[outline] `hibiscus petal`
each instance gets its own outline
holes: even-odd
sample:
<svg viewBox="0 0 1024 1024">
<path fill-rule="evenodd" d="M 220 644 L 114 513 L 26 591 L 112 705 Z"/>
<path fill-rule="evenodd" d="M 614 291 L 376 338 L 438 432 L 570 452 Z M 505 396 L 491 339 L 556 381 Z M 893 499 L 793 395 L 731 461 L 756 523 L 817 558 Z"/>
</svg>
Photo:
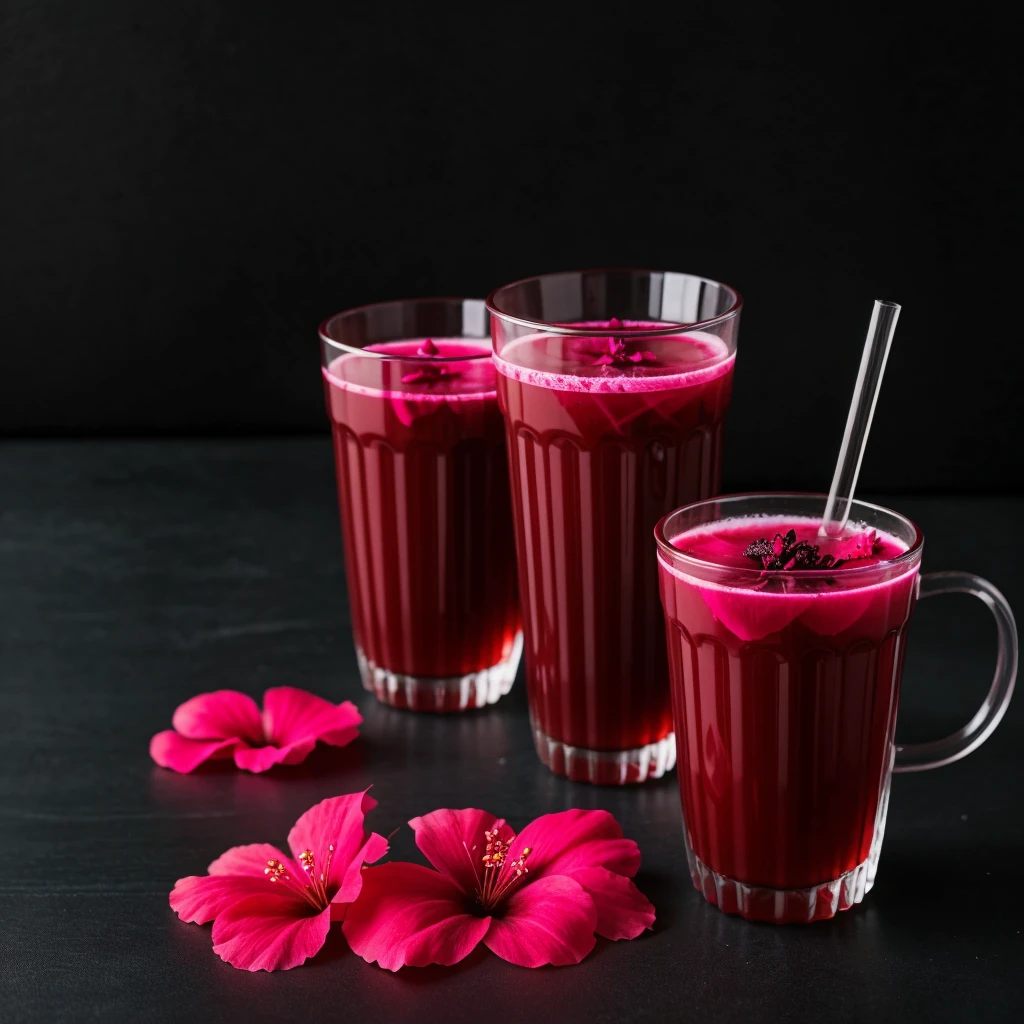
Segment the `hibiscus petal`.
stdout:
<svg viewBox="0 0 1024 1024">
<path fill-rule="evenodd" d="M 236 968 L 252 971 L 286 970 L 300 965 L 319 951 L 323 945 L 330 927 L 330 913 L 328 909 L 317 912 L 303 900 L 297 897 L 269 899 L 264 896 L 253 896 L 227 909 L 217 917 L 213 927 L 213 949 L 216 954 Z"/>
<path fill-rule="evenodd" d="M 392 862 L 363 871 L 363 890 L 358 899 L 349 907 L 342 928 L 350 947 L 368 962 L 377 962 L 381 968 L 396 971 L 403 966 L 452 965 L 464 959 L 486 935 L 493 919 L 468 913 L 464 895 L 455 883 L 438 872 L 417 864 Z"/>
<path fill-rule="evenodd" d="M 565 876 L 552 876 L 530 881 L 515 891 L 507 901 L 502 917 L 493 919 L 484 941 L 493 952 L 507 961 L 525 967 L 539 967 L 547 964 L 564 965 L 579 963 L 594 947 L 598 914 L 594 902 L 580 884 Z"/>
<path fill-rule="evenodd" d="M 486 811 L 477 809 L 442 809 L 411 820 L 409 824 L 416 831 L 416 844 L 433 866 L 453 881 L 468 895 L 475 893 L 481 881 L 481 859 L 484 854 L 486 842 L 484 833 L 497 825 L 502 842 L 511 843 L 515 836 L 514 831 L 501 819 Z"/>
<path fill-rule="evenodd" d="M 255 773 L 261 773 L 279 764 L 297 764 L 304 760 L 317 744 L 315 738 L 304 741 L 280 748 L 273 746 L 264 746 L 256 748 L 241 746 L 234 751 L 234 759 L 237 767 Z"/>
<path fill-rule="evenodd" d="M 237 846 L 229 849 L 210 864 L 207 870 L 210 875 L 254 875 L 265 881 L 265 868 L 270 860 L 280 860 L 293 874 L 295 867 L 289 856 L 271 844 L 262 843 Z"/>
<path fill-rule="evenodd" d="M 341 880 L 339 891 L 333 896 L 332 905 L 352 903 L 359 895 L 362 887 L 364 873 L 362 869 L 363 865 L 374 863 L 387 853 L 389 845 L 387 839 L 376 833 L 371 833 L 361 849 L 353 859 Z"/>
<path fill-rule="evenodd" d="M 183 921 L 202 924 L 214 919 L 229 907 L 250 896 L 259 895 L 277 897 L 281 894 L 266 877 L 264 870 L 269 859 L 281 860 L 293 876 L 298 869 L 288 856 L 270 844 L 252 844 L 231 848 L 210 864 L 208 876 L 191 876 L 177 880 L 169 898 L 170 906 Z"/>
<path fill-rule="evenodd" d="M 287 686 L 269 689 L 265 692 L 262 725 L 264 735 L 276 747 L 287 747 L 305 740 L 320 740 L 338 746 L 347 745 L 358 733 L 358 727 L 362 722 L 362 717 L 353 703 L 349 701 L 336 705 L 305 690 Z"/>
<path fill-rule="evenodd" d="M 334 849 L 331 859 L 330 875 L 327 881 L 327 892 L 332 899 L 342 889 L 350 871 L 367 841 L 364 825 L 365 813 L 376 806 L 376 801 L 365 791 L 324 800 L 308 810 L 300 817 L 289 833 L 288 844 L 296 860 L 307 849 L 313 852 L 318 870 L 322 870 L 329 853 L 329 846 L 333 843 Z"/>
<path fill-rule="evenodd" d="M 603 868 L 578 869 L 572 876 L 593 899 L 597 912 L 596 932 L 603 937 L 614 940 L 636 938 L 646 929 L 652 928 L 655 920 L 655 908 L 636 886 L 631 879 Z"/>
<path fill-rule="evenodd" d="M 165 730 L 153 736 L 150 743 L 150 756 L 159 766 L 183 773 L 189 773 L 208 760 L 218 760 L 231 756 L 233 749 L 241 742 L 236 738 L 208 741 L 194 740 L 183 737 L 173 730 Z"/>
<path fill-rule="evenodd" d="M 573 877 L 578 869 L 600 866 L 616 873 L 632 877 L 640 867 L 640 851 L 635 841 L 623 838 L 622 828 L 608 811 L 570 809 L 540 816 L 524 828 L 517 838 L 509 855 L 512 860 L 526 847 L 532 849 L 527 861 L 533 878 L 557 874 Z"/>
<path fill-rule="evenodd" d="M 203 924 L 218 917 L 229 908 L 250 897 L 270 894 L 271 899 L 277 895 L 276 889 L 265 877 L 228 875 L 210 875 L 206 876 L 190 876 L 178 880 L 170 894 L 169 901 L 171 907 L 184 922 Z"/>
<path fill-rule="evenodd" d="M 172 723 L 176 731 L 187 738 L 204 740 L 240 737 L 253 744 L 263 743 L 263 732 L 259 708 L 252 698 L 238 691 L 221 690 L 197 695 L 179 706 L 173 715 Z"/>
</svg>

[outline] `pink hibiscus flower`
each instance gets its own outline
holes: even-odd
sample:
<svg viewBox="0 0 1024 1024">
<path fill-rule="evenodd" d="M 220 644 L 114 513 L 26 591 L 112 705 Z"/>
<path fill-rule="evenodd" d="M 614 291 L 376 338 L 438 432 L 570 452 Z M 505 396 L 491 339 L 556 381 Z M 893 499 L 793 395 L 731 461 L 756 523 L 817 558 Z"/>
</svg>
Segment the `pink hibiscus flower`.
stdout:
<svg viewBox="0 0 1024 1024">
<path fill-rule="evenodd" d="M 268 843 L 233 847 L 209 865 L 207 876 L 188 876 L 177 881 L 170 895 L 170 906 L 183 921 L 202 924 L 212 921 L 213 952 L 234 967 L 251 971 L 291 969 L 317 953 L 323 945 L 331 924 L 359 894 L 362 883 L 362 864 L 376 861 L 387 852 L 388 843 L 380 834 L 364 832 L 364 814 L 377 804 L 366 792 L 326 799 L 302 814 L 287 837 L 292 857 Z"/>
<path fill-rule="evenodd" d="M 348 701 L 335 705 L 307 691 L 292 687 L 278 687 L 265 691 L 263 711 L 249 695 L 230 689 L 197 695 L 179 706 L 172 717 L 173 729 L 157 733 L 150 742 L 150 756 L 160 766 L 184 773 L 190 772 L 206 761 L 233 757 L 236 767 L 253 772 L 263 772 L 277 764 L 295 764 L 304 760 L 319 741 L 338 747 L 344 746 L 357 736 L 362 718 L 355 705 Z"/>
<path fill-rule="evenodd" d="M 631 880 L 640 866 L 638 844 L 625 838 L 615 818 L 607 812 L 572 809 L 539 817 L 517 836 L 505 822 L 482 810 L 439 810 L 411 821 L 418 847 L 437 870 L 413 863 L 394 862 L 364 871 L 362 892 L 345 917 L 343 931 L 352 949 L 366 960 L 394 972 L 403 966 L 452 965 L 463 959 L 481 942 L 506 961 L 529 967 L 578 963 L 594 948 L 596 934 L 611 939 L 632 939 L 654 924 L 655 909 Z"/>
</svg>

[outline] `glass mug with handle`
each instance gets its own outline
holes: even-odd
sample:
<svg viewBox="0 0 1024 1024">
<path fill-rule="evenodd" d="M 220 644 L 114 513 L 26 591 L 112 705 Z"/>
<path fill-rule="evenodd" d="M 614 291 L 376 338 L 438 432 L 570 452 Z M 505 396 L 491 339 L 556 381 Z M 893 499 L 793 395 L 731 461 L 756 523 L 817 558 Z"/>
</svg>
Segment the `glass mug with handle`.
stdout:
<svg viewBox="0 0 1024 1024">
<path fill-rule="evenodd" d="M 849 527 L 838 540 L 817 536 L 827 497 L 820 495 L 758 494 L 724 497 L 689 505 L 667 515 L 655 528 L 667 638 L 687 856 L 693 883 L 713 905 L 751 920 L 785 923 L 825 920 L 861 901 L 874 882 L 882 842 L 892 773 L 925 770 L 951 763 L 976 749 L 996 728 L 1012 696 L 1017 664 L 1017 635 L 1012 613 L 1002 594 L 988 581 L 964 572 L 919 573 L 924 537 L 918 526 L 898 513 L 860 501 L 852 502 Z M 944 740 L 899 747 L 893 739 L 908 626 L 917 600 L 943 593 L 968 593 L 980 598 L 996 617 L 998 650 L 995 677 L 984 703 L 968 724 Z"/>
</svg>

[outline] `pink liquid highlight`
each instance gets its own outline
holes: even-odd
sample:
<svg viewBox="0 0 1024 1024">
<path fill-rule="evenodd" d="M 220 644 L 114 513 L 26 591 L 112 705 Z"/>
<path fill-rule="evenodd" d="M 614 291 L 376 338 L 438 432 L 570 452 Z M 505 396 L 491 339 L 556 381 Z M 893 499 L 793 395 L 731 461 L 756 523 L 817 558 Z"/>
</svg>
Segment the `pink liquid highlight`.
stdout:
<svg viewBox="0 0 1024 1024">
<path fill-rule="evenodd" d="M 797 536 L 840 558 L 855 552 L 864 535 L 852 531 L 839 542 L 818 540 L 819 520 L 754 518 L 730 520 L 672 538 L 674 549 L 719 567 L 714 582 L 660 558 L 683 811 L 689 846 L 704 865 L 728 879 L 767 889 L 804 889 L 840 878 L 868 859 L 873 843 L 881 843 L 894 749 L 894 730 L 907 627 L 916 597 L 917 565 L 896 561 L 907 549 L 897 538 L 878 535 L 874 553 L 827 571 L 758 573 L 759 564 L 742 553 L 750 543 L 795 528 Z M 772 920 L 789 919 L 768 896 L 763 907 L 754 904 L 746 916 Z M 837 908 L 821 905 L 820 916 L 831 916 Z M 804 919 L 805 907 L 795 907 L 793 920 Z M 713 887 L 704 894 L 717 903 Z"/>
<path fill-rule="evenodd" d="M 324 370 L 326 403 L 332 423 L 342 530 L 355 641 L 370 662 L 389 671 L 426 679 L 459 677 L 495 666 L 509 657 L 520 627 L 503 422 L 497 403 L 489 343 L 476 339 L 431 339 L 436 355 L 421 356 L 425 338 L 374 345 L 368 351 L 388 354 L 388 359 L 352 354 L 341 356 Z"/>
<path fill-rule="evenodd" d="M 658 615 L 657 565 L 652 555 L 651 531 L 659 518 L 674 507 L 718 493 L 722 426 L 730 395 L 734 361 L 723 342 L 709 334 L 635 340 L 623 333 L 630 350 L 650 354 L 651 361 L 613 365 L 598 363 L 610 340 L 541 335 L 514 340 L 497 358 L 499 403 L 506 417 L 513 504 L 523 609 L 528 691 L 533 724 L 548 738 L 569 746 L 611 752 L 638 749 L 666 738 L 672 729 L 666 653 Z"/>
</svg>

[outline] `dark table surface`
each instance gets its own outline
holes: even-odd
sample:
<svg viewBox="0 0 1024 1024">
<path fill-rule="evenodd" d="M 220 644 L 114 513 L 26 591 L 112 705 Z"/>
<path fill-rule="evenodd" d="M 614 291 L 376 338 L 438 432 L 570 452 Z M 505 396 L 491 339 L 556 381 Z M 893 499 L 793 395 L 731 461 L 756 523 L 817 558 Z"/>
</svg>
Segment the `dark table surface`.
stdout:
<svg viewBox="0 0 1024 1024">
<path fill-rule="evenodd" d="M 895 778 L 878 883 L 861 906 L 827 923 L 804 927 L 755 925 L 719 913 L 694 892 L 686 872 L 675 777 L 627 789 L 595 788 L 554 777 L 538 763 L 530 742 L 522 679 L 497 708 L 451 718 L 387 710 L 360 689 L 349 630 L 329 441 L 16 443 L 0 452 L 0 1021 L 524 1020 L 853 1021 L 984 1021 L 1024 1018 L 1021 870 L 1024 859 L 1024 700 L 1019 698 L 992 739 L 967 760 L 938 771 Z M 319 799 L 370 785 L 380 803 L 370 824 L 385 835 L 417 814 L 445 806 L 481 806 L 520 826 L 539 814 L 569 806 L 608 808 L 639 843 L 644 860 L 638 882 L 659 910 L 656 930 L 633 942 L 604 943 L 578 967 L 528 971 L 481 951 L 457 968 L 406 969 L 394 976 L 355 957 L 336 928 L 318 958 L 291 972 L 248 974 L 225 965 L 211 951 L 210 928 L 179 923 L 166 902 L 175 878 L 198 872 L 229 846 L 262 840 L 281 844 L 296 816 Z M 147 754 L 149 736 L 167 726 L 175 705 L 198 692 L 231 686 L 255 694 L 282 683 L 357 702 L 366 720 L 360 740 L 342 751 L 319 748 L 304 765 L 255 777 L 223 766 L 185 777 L 154 767 Z M 918 608 L 907 666 L 899 738 L 931 739 L 960 725 L 982 699 L 994 662 L 994 630 L 980 601 L 943 597 Z M 919 521 L 927 535 L 925 570 L 964 568 L 989 577 L 1019 610 L 1024 609 L 1023 499 L 878 496 Z M 402 828 L 391 845 L 394 857 L 417 859 L 410 830 Z"/>
</svg>

